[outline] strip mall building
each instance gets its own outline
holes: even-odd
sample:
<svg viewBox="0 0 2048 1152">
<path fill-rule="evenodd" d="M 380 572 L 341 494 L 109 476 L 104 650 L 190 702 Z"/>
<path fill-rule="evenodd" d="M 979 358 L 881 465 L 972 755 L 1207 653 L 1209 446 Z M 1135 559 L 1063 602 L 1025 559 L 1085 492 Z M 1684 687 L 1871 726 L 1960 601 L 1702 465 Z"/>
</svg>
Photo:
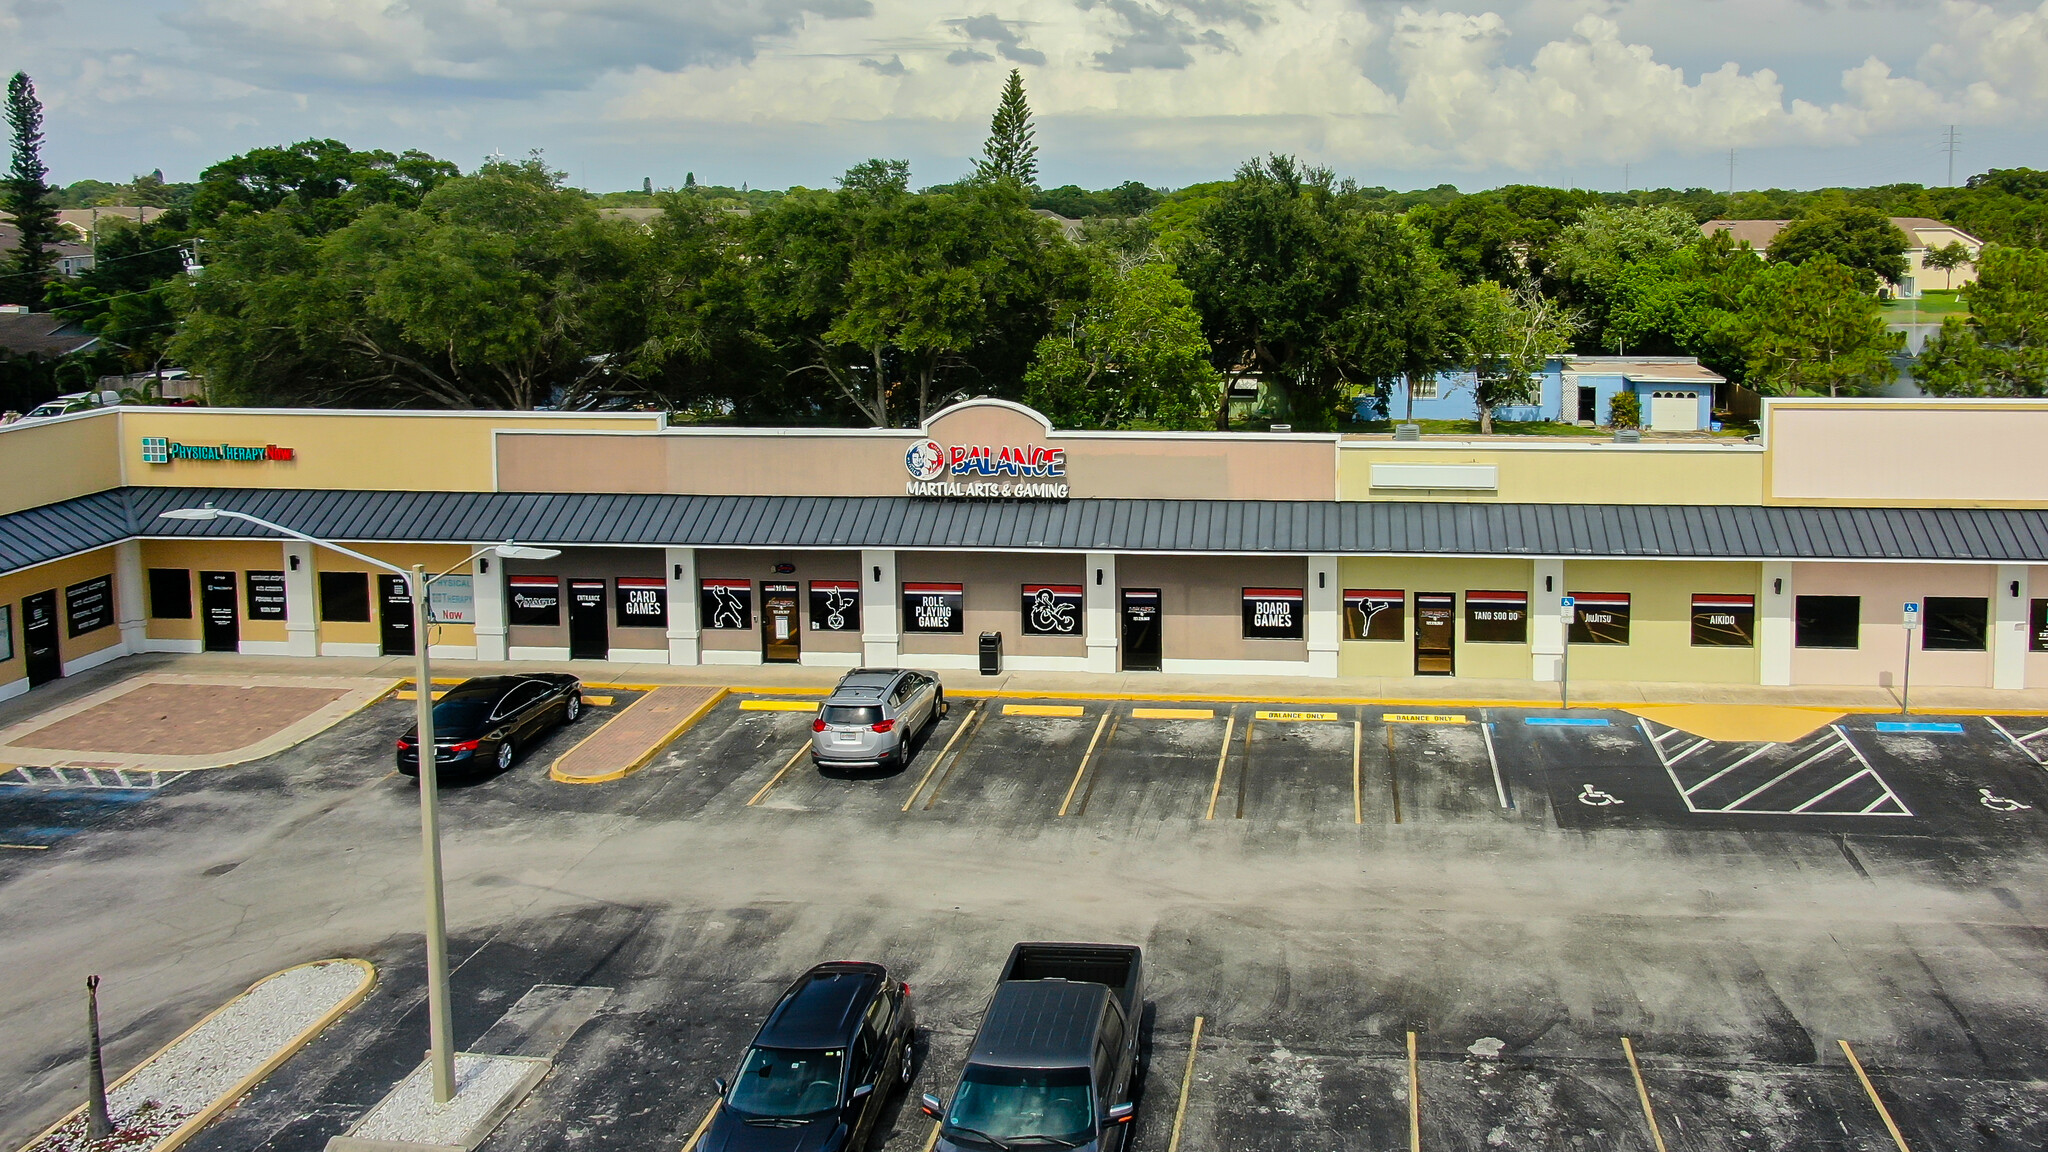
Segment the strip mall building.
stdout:
<svg viewBox="0 0 2048 1152">
<path fill-rule="evenodd" d="M 1033 411 L 997 400 L 961 403 L 914 430 L 668 428 L 660 415 L 426 413 L 119 408 L 0 428 L 0 697 L 138 650 L 350 657 L 412 651 L 405 586 L 368 564 L 230 519 L 179 522 L 160 513 L 209 503 L 275 521 L 400 565 L 457 570 L 434 585 L 432 651 L 446 659 L 974 667 L 979 633 L 999 631 L 1007 669 L 1554 680 L 1567 647 L 1573 679 L 1859 685 L 1895 683 L 1909 644 L 1903 605 L 1921 606 L 1912 639 L 1914 683 L 2013 688 L 2048 682 L 2048 404 L 2036 402 L 1770 401 L 1758 441 L 1613 443 L 1588 439 L 1394 440 L 1316 435 L 1059 432 Z M 547 562 L 467 557 L 505 539 L 561 549 Z"/>
</svg>

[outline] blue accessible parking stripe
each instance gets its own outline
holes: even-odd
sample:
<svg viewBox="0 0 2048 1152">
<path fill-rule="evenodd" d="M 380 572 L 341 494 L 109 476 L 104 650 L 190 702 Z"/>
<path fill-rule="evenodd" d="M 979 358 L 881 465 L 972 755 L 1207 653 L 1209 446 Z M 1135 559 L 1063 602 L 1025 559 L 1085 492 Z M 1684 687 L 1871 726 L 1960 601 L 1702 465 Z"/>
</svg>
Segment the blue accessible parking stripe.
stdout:
<svg viewBox="0 0 2048 1152">
<path fill-rule="evenodd" d="M 1609 720 L 1601 718 L 1524 717 L 1525 725 L 1548 726 L 1577 726 L 1584 727 L 1609 725 Z"/>
<path fill-rule="evenodd" d="M 1883 733 L 1917 733 L 1962 734 L 1965 728 L 1959 723 L 1941 722 L 1877 721 L 1874 726 L 1876 731 Z"/>
</svg>

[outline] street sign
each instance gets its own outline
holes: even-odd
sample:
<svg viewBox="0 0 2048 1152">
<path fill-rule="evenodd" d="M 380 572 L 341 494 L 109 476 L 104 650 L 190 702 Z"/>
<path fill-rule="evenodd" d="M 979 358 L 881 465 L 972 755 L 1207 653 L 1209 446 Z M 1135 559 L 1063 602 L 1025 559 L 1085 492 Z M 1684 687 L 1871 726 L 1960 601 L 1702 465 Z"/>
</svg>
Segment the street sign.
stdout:
<svg viewBox="0 0 2048 1152">
<path fill-rule="evenodd" d="M 1905 602 L 1903 606 L 1903 626 L 1910 628 L 1917 627 L 1920 623 L 1920 604 L 1916 602 Z"/>
<path fill-rule="evenodd" d="M 1563 622 L 1568 625 L 1575 621 L 1575 598 L 1571 596 L 1565 596 L 1560 598 L 1561 611 L 1560 615 Z"/>
</svg>

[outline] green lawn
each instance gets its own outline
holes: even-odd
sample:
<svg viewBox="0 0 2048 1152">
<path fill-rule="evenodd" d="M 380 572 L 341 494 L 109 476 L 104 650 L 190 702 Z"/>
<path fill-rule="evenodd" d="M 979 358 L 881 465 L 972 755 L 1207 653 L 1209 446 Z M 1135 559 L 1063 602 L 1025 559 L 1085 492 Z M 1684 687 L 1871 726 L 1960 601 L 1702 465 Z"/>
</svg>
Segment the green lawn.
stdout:
<svg viewBox="0 0 2048 1152">
<path fill-rule="evenodd" d="M 1611 430 L 1580 427 L 1576 425 L 1549 421 L 1517 422 L 1495 420 L 1493 428 L 1496 435 L 1606 437 L 1613 435 Z M 1477 435 L 1480 427 L 1477 420 L 1445 420 L 1422 419 L 1415 421 L 1424 435 Z M 1343 425 L 1342 431 L 1366 433 L 1392 433 L 1400 420 L 1349 422 Z"/>
<path fill-rule="evenodd" d="M 1918 301 L 1904 300 L 1885 301 L 1881 306 L 1885 319 L 1890 322 L 1912 322 L 1917 311 L 1919 322 L 1928 323 L 1939 322 L 1950 315 L 1969 316 L 1969 309 L 1956 291 L 1926 291 Z"/>
</svg>

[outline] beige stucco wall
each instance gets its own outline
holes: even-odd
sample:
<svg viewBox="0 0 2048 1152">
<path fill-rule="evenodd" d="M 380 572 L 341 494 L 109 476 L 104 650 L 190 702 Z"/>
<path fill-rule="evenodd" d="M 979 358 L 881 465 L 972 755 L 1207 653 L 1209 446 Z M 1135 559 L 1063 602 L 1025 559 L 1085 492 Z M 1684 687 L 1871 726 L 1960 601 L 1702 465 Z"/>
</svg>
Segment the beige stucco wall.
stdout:
<svg viewBox="0 0 2048 1152">
<path fill-rule="evenodd" d="M 900 582 L 958 582 L 963 584 L 963 632 L 957 635 L 902 632 L 901 650 L 910 663 L 918 653 L 972 654 L 977 652 L 981 631 L 1002 632 L 1004 655 L 1085 657 L 1085 635 L 1079 632 L 1070 637 L 1027 636 L 1022 633 L 1022 583 L 1083 584 L 1085 557 L 1069 553 L 901 553 L 896 554 Z"/>
<path fill-rule="evenodd" d="M 1928 565 L 1840 563 L 1805 563 L 1793 565 L 1792 595 L 1851 595 L 1861 597 L 1859 645 L 1856 650 L 1793 648 L 1792 677 L 1793 683 L 1897 687 L 1902 678 L 1906 641 L 1902 605 L 1931 596 L 1993 597 L 1997 567 L 1990 565 Z M 1917 685 L 1985 687 L 1991 684 L 1990 652 L 1924 651 L 1917 636 L 1912 657 L 1912 682 Z"/>
<path fill-rule="evenodd" d="M 0 426 L 0 477 L 0 515 L 67 500 L 122 485 L 118 410 L 105 410 L 86 414 Z"/>
<path fill-rule="evenodd" d="M 1167 660 L 1307 661 L 1306 641 L 1249 639 L 1243 637 L 1242 590 L 1247 587 L 1306 588 L 1308 568 L 1303 556 L 1119 556 L 1116 577 L 1121 588 L 1156 588 L 1161 591 L 1162 657 Z"/>
<path fill-rule="evenodd" d="M 664 578 L 666 557 L 661 548 L 566 548 L 559 557 L 546 560 L 506 560 L 504 575 L 547 575 L 562 579 L 560 623 L 556 626 L 508 625 L 507 644 L 513 647 L 568 647 L 570 643 L 568 579 L 606 579 L 606 627 L 610 649 L 667 650 L 667 629 L 617 626 L 617 587 L 610 582 L 618 577 Z M 501 579 L 495 572 L 490 578 Z"/>
<path fill-rule="evenodd" d="M 748 630 L 703 629 L 701 647 L 709 651 L 764 651 L 761 584 L 765 582 L 797 583 L 800 649 L 815 652 L 861 652 L 862 647 L 860 631 L 832 632 L 810 629 L 809 581 L 816 580 L 848 580 L 861 582 L 863 627 L 867 626 L 873 612 L 886 610 L 889 605 L 873 603 L 872 582 L 862 579 L 859 551 L 747 550 L 702 549 L 697 551 L 697 571 L 700 579 L 744 579 L 753 583 L 753 624 Z M 788 563 L 795 569 L 790 573 L 776 573 L 775 564 Z"/>
<path fill-rule="evenodd" d="M 1415 596 L 1417 592 L 1449 592 L 1457 597 L 1454 667 L 1456 676 L 1471 678 L 1528 679 L 1531 672 L 1531 644 L 1473 643 L 1466 638 L 1466 601 L 1471 590 L 1532 591 L 1533 565 L 1529 560 L 1380 557 L 1340 559 L 1338 572 L 1343 589 L 1399 589 L 1406 592 L 1402 641 L 1342 641 L 1339 653 L 1340 676 L 1406 677 L 1415 674 Z"/>
<path fill-rule="evenodd" d="M 1759 594 L 1761 565 L 1741 562 L 1656 561 L 1566 561 L 1564 576 L 1566 593 L 1626 592 L 1631 596 L 1630 642 L 1626 645 L 1571 644 L 1568 671 L 1573 679 L 1622 681 L 1756 683 L 1759 678 L 1759 647 L 1694 647 L 1691 642 L 1691 597 L 1695 594 Z"/>
<path fill-rule="evenodd" d="M 1687 504 L 1755 504 L 1761 501 L 1764 453 L 1751 445 L 1615 445 L 1599 441 L 1581 442 L 1560 439 L 1556 444 L 1533 444 L 1521 440 L 1511 445 L 1463 444 L 1453 447 L 1398 447 L 1388 441 L 1345 441 L 1340 452 L 1338 479 L 1339 500 L 1511 503 Z M 1497 491 L 1373 489 L 1370 469 L 1372 464 L 1491 464 L 1499 470 Z"/>
<path fill-rule="evenodd" d="M 49 589 L 57 592 L 59 658 L 68 663 L 121 642 L 118 605 L 121 591 L 116 571 L 115 550 L 109 547 L 0 576 L 0 604 L 9 607 L 12 654 L 0 662 L 0 684 L 8 684 L 26 677 L 21 599 Z M 116 607 L 113 623 L 76 638 L 70 637 L 63 591 L 68 586 L 103 575 L 116 575 L 114 591 Z"/>
<path fill-rule="evenodd" d="M 2048 468 L 2042 464 L 2042 445 L 2048 442 L 2048 401 L 1983 401 L 1771 400 L 1765 405 L 1769 465 L 1767 499 L 1771 503 L 1966 507 L 2039 506 L 2048 502 Z"/>
<path fill-rule="evenodd" d="M 283 642 L 288 638 L 285 620 L 251 620 L 248 602 L 248 571 L 283 571 L 287 569 L 283 544 L 264 541 L 181 539 L 177 540 L 144 540 L 139 543 L 145 582 L 149 568 L 184 569 L 188 574 L 192 611 L 190 619 L 146 618 L 145 635 L 151 639 L 199 641 L 202 637 L 202 608 L 197 575 L 201 571 L 230 571 L 236 573 L 240 639 L 255 642 Z M 148 587 L 146 583 L 143 592 L 145 613 L 153 609 L 148 603 Z"/>
<path fill-rule="evenodd" d="M 313 555 L 314 613 L 319 614 L 318 572 L 363 572 L 369 575 L 371 618 L 370 622 L 319 621 L 318 640 L 322 643 L 382 644 L 379 622 L 383 608 L 378 577 L 387 574 L 384 570 L 342 554 L 315 548 Z M 353 543 L 340 541 L 355 550 L 400 567 L 422 564 L 431 576 L 462 562 L 472 550 L 466 545 L 416 545 Z M 474 646 L 474 627 L 466 624 L 431 625 L 429 644 L 447 646 Z"/>
<path fill-rule="evenodd" d="M 2029 648 L 2025 658 L 2025 682 L 2028 687 L 2048 687 L 2048 651 L 2033 651 L 2030 632 Z M 2027 622 L 2031 627 L 2032 619 L 2032 600 L 2048 600 L 2048 566 L 2033 566 L 2028 569 L 2028 611 Z"/>
</svg>

